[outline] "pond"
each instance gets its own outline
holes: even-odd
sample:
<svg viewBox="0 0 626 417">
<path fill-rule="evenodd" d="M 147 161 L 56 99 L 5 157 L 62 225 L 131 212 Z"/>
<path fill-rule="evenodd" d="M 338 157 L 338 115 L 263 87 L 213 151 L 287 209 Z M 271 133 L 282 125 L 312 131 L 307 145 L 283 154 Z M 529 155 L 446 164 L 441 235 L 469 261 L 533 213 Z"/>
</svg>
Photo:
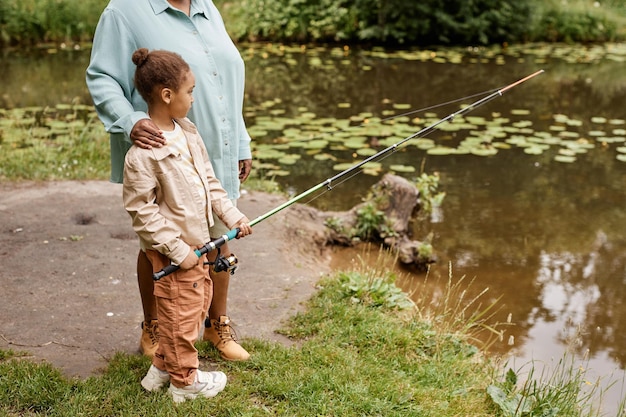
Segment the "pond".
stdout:
<svg viewBox="0 0 626 417">
<path fill-rule="evenodd" d="M 597 46 L 533 45 L 515 47 L 393 51 L 268 45 L 240 46 L 247 65 L 246 119 L 255 143 L 255 174 L 271 176 L 294 195 L 320 183 L 345 168 L 514 81 L 543 68 L 545 72 L 420 139 L 411 140 L 387 158 L 310 203 L 324 210 L 345 210 L 357 204 L 382 173 L 391 171 L 412 180 L 422 172 L 439 174 L 439 189 L 447 195 L 428 220 L 414 227 L 416 240 L 432 233 L 432 243 L 439 261 L 431 267 L 428 278 L 432 282 L 466 278 L 476 293 L 488 288 L 484 304 L 498 299 L 497 321 L 505 322 L 510 314 L 514 325 L 505 327 L 505 338 L 492 346 L 493 351 L 512 356 L 516 369 L 531 360 L 553 363 L 570 345 L 596 376 L 616 375 L 619 380 L 626 363 L 626 224 L 626 176 L 626 79 L 624 75 L 626 44 Z M 54 105 L 65 102 L 91 102 L 83 81 L 89 52 L 79 50 L 0 57 L 0 69 L 4 84 L 1 108 Z M 412 273 L 403 285 L 410 289 L 425 275 Z M 619 386 L 607 392 L 607 401 L 619 399 Z"/>
</svg>

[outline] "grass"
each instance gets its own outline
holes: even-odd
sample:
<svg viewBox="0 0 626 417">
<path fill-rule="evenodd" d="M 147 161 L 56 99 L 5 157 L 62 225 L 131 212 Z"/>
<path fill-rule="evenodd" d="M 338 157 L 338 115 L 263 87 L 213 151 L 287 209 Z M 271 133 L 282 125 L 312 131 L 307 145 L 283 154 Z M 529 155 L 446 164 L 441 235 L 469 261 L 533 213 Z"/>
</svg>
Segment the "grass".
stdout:
<svg viewBox="0 0 626 417">
<path fill-rule="evenodd" d="M 558 372 L 517 388 L 517 373 L 510 370 L 502 377 L 496 363 L 481 354 L 477 347 L 467 342 L 474 330 L 483 329 L 489 314 L 481 313 L 479 297 L 468 300 L 446 298 L 463 293 L 464 282 L 451 278 L 446 295 L 437 302 L 414 302 L 394 286 L 395 274 L 382 273 L 384 265 L 373 269 L 364 263 L 352 270 L 325 277 L 319 283 L 319 290 L 308 303 L 305 311 L 294 316 L 280 332 L 295 341 L 293 347 L 256 339 L 245 339 L 242 344 L 253 353 L 251 360 L 239 363 L 220 362 L 217 352 L 205 342 L 197 343 L 204 369 L 218 367 L 229 376 L 229 384 L 217 399 L 199 399 L 175 406 L 165 392 L 145 393 L 138 383 L 149 366 L 149 359 L 137 355 L 115 354 L 103 374 L 83 380 L 65 378 L 60 371 L 45 363 L 34 363 L 12 351 L 0 351 L 0 416 L 32 415 L 59 416 L 167 416 L 200 415 L 223 416 L 437 416 L 600 416 L 598 412 L 588 414 L 591 397 L 578 395 L 585 378 L 574 362 L 563 363 Z M 520 401 L 531 397 L 537 413 L 518 413 Z M 538 413 L 549 408 L 562 410 L 557 414 Z"/>
<path fill-rule="evenodd" d="M 22 108 L 6 110 L 0 110 L 0 180 L 73 180 L 104 179 L 108 178 L 110 169 L 109 144 L 108 135 L 96 115 L 93 106 L 67 104 L 49 108 Z"/>
<path fill-rule="evenodd" d="M 54 107 L 37 107 L 6 109 L 0 109 L 0 181 L 43 181 L 66 180 L 107 180 L 110 174 L 110 151 L 109 136 L 98 118 L 93 106 L 78 104 L 60 104 Z M 281 193 L 277 183 L 273 179 L 251 175 L 245 183 L 245 189 L 275 193 Z"/>
</svg>

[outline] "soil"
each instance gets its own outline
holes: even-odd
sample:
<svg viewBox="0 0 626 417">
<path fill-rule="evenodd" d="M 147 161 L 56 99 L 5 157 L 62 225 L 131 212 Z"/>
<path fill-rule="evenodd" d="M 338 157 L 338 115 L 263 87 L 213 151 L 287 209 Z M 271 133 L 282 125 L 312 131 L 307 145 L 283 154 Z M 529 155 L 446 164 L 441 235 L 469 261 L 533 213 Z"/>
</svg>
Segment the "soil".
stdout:
<svg viewBox="0 0 626 417">
<path fill-rule="evenodd" d="M 135 269 L 138 242 L 121 202 L 121 186 L 104 181 L 60 182 L 0 184 L 0 348 L 28 352 L 34 361 L 48 361 L 69 377 L 88 377 L 101 371 L 116 352 L 137 354 L 142 314 Z M 311 295 L 320 276 L 330 270 L 330 252 L 322 245 L 323 225 L 315 221 L 313 210 L 303 205 L 295 204 L 256 225 L 251 236 L 229 243 L 231 250 L 239 259 L 237 272 L 231 277 L 229 296 L 229 313 L 240 339 L 257 338 L 289 343 L 275 332 L 285 320 L 297 312 Z M 238 206 L 251 220 L 286 201 L 284 197 L 258 192 L 243 193 Z"/>
</svg>

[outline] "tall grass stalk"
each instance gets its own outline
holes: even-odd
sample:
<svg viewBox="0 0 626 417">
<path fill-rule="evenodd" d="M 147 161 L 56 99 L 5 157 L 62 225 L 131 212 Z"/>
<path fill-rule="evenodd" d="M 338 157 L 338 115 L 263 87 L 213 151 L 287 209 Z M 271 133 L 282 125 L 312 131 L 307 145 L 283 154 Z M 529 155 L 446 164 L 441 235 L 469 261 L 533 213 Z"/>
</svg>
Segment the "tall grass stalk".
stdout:
<svg viewBox="0 0 626 417">
<path fill-rule="evenodd" d="M 412 296 L 418 307 L 419 320 L 434 322 L 438 329 L 450 333 L 462 334 L 469 341 L 486 350 L 495 342 L 502 339 L 504 332 L 502 327 L 511 323 L 500 323 L 493 319 L 499 308 L 498 304 L 500 297 L 487 299 L 489 288 L 474 289 L 474 279 L 467 281 L 467 276 L 454 277 L 451 263 L 448 269 L 448 276 L 445 283 L 430 283 L 429 275 L 416 287 L 411 290 Z"/>
<path fill-rule="evenodd" d="M 487 392 L 498 406 L 505 417 L 518 417 L 535 415 L 542 416 L 574 416 L 597 417 L 610 415 L 603 410 L 605 394 L 620 381 L 612 374 L 607 376 L 594 378 L 590 377 L 589 359 L 587 355 L 580 359 L 570 352 L 566 352 L 552 364 L 534 360 L 527 363 L 515 370 L 506 363 L 502 366 L 503 372 L 498 381 L 488 387 Z M 621 400 L 614 412 L 616 417 L 625 415 L 625 399 L 623 394 L 624 375 L 621 379 L 622 386 Z"/>
</svg>

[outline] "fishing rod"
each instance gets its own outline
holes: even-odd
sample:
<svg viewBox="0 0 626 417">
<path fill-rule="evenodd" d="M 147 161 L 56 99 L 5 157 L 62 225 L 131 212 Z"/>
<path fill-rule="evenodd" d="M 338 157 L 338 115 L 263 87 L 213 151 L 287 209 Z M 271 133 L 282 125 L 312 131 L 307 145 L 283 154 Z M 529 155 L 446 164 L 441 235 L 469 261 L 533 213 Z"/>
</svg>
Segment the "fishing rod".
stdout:
<svg viewBox="0 0 626 417">
<path fill-rule="evenodd" d="M 334 182 L 358 170 L 363 166 L 384 156 L 389 153 L 395 152 L 399 147 L 410 140 L 425 136 L 436 129 L 440 125 L 473 110 L 502 95 L 509 90 L 543 73 L 545 70 L 539 70 L 488 95 L 418 131 L 356 164 L 301 193 L 273 209 L 257 217 L 249 223 L 251 227 L 263 221 L 295 203 L 325 187 L 330 192 L 333 188 Z M 237 237 L 240 229 L 236 228 L 195 250 L 198 257 L 219 248 L 229 241 Z M 219 251 L 214 266 L 215 272 L 227 271 L 234 272 L 237 260 L 232 254 L 226 258 L 220 256 Z M 172 264 L 153 274 L 153 280 L 158 280 L 179 269 L 178 265 Z"/>
</svg>

